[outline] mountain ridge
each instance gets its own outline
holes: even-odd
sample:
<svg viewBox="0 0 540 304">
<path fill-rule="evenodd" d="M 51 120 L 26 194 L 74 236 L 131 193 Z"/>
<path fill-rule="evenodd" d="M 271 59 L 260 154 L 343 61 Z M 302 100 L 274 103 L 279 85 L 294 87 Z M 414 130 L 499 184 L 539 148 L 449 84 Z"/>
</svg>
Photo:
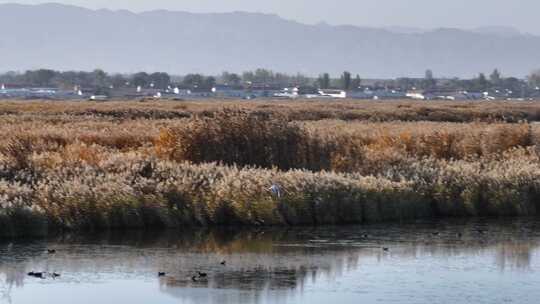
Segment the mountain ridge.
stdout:
<svg viewBox="0 0 540 304">
<path fill-rule="evenodd" d="M 0 3 L 0 28 L 9 29 L 0 36 L 0 70 L 20 70 L 36 68 L 51 68 L 65 70 L 87 70 L 98 68 L 116 72 L 161 71 L 177 74 L 196 72 L 215 74 L 226 70 L 236 72 L 262 67 L 289 73 L 301 72 L 312 76 L 325 72 L 335 74 L 347 70 L 365 77 L 381 78 L 404 76 L 421 76 L 426 69 L 432 69 L 438 76 L 453 77 L 466 77 L 498 68 L 509 75 L 522 77 L 540 65 L 536 51 L 540 49 L 540 37 L 501 27 L 488 27 L 470 30 L 447 28 L 419 31 L 409 28 L 401 32 L 387 28 L 362 27 L 349 25 L 307 24 L 281 18 L 277 15 L 245 12 L 215 13 L 194 13 L 178 11 L 158 10 L 136 13 L 127 10 L 91 9 L 55 3 L 29 5 Z"/>
</svg>

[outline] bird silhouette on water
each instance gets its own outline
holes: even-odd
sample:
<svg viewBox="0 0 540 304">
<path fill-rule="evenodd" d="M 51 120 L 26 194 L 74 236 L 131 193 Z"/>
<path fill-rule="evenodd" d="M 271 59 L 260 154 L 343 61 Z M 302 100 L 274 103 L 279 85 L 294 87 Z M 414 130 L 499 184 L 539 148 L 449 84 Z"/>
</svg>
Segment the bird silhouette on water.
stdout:
<svg viewBox="0 0 540 304">
<path fill-rule="evenodd" d="M 207 273 L 202 272 L 198 271 L 197 273 L 198 273 L 199 278 L 206 278 L 208 276 Z"/>
<path fill-rule="evenodd" d="M 226 261 L 224 259 L 220 264 L 224 266 L 226 265 Z"/>
<path fill-rule="evenodd" d="M 36 278 L 45 279 L 46 277 L 50 277 L 54 279 L 58 278 L 62 275 L 60 274 L 55 272 L 51 273 L 43 272 L 38 272 L 30 271 L 32 272 L 28 272 L 27 275 Z"/>
<path fill-rule="evenodd" d="M 382 249 L 384 250 L 382 251 L 389 252 L 389 248 L 387 247 L 383 247 Z"/>
<path fill-rule="evenodd" d="M 37 278 L 42 278 L 42 279 L 44 278 L 44 274 L 46 273 L 42 272 L 32 272 L 34 271 L 30 272 L 29 271 L 28 276 L 31 276 Z"/>
<path fill-rule="evenodd" d="M 54 249 L 48 249 L 48 254 L 55 254 L 56 252 L 56 250 Z"/>
<path fill-rule="evenodd" d="M 158 272 L 158 277 L 162 277 L 166 276 L 166 273 L 164 272 Z"/>
</svg>

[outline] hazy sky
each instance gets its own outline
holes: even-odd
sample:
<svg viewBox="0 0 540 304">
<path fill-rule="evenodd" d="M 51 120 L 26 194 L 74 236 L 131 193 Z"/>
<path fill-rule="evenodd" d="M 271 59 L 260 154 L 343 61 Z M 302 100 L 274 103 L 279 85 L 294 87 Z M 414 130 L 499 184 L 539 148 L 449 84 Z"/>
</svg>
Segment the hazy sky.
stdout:
<svg viewBox="0 0 540 304">
<path fill-rule="evenodd" d="M 28 4 L 48 2 L 57 2 L 93 8 L 128 9 L 134 11 L 139 11 L 159 9 L 179 10 L 195 12 L 219 12 L 242 11 L 275 13 L 288 19 L 292 19 L 306 23 L 315 23 L 323 21 L 333 24 L 350 24 L 364 26 L 395 26 L 429 28 L 446 27 L 469 28 L 485 26 L 510 26 L 528 33 L 540 34 L 540 19 L 538 15 L 540 8 L 540 0 L 56 0 L 41 1 L 37 0 L 15 0 L 10 1 L 0 0 L 0 3 L 14 2 Z"/>
</svg>

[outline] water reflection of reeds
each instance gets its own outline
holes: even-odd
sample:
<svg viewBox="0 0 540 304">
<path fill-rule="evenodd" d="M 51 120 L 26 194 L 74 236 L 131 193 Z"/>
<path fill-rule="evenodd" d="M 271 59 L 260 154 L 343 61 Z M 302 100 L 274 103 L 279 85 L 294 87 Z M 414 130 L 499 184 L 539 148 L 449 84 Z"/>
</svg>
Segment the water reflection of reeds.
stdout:
<svg viewBox="0 0 540 304">
<path fill-rule="evenodd" d="M 540 236 L 537 232 L 538 221 L 457 223 L 443 222 L 437 224 L 425 223 L 416 223 L 404 225 L 378 225 L 362 227 L 300 228 L 288 229 L 234 230 L 194 230 L 147 233 L 138 232 L 89 235 L 64 235 L 29 243 L 0 243 L 0 295 L 7 299 L 11 289 L 24 286 L 27 271 L 59 271 L 66 275 L 61 279 L 72 282 L 97 282 L 115 278 L 154 278 L 158 271 L 167 271 L 169 275 L 160 281 L 160 291 L 182 298 L 194 294 L 178 292 L 185 289 L 211 289 L 224 291 L 223 297 L 234 297 L 226 290 L 235 290 L 239 292 L 238 296 L 255 301 L 270 294 L 274 297 L 287 297 L 303 291 L 308 283 L 314 283 L 321 279 L 333 279 L 360 268 L 366 261 L 377 259 L 382 263 L 388 258 L 405 260 L 426 259 L 442 264 L 448 259 L 459 257 L 492 257 L 494 266 L 501 271 L 526 271 L 530 269 L 534 253 L 540 246 Z M 198 270 L 209 273 L 208 279 L 191 280 Z M 55 247 L 59 252 L 53 256 L 46 254 L 46 248 Z M 391 246 L 390 253 L 383 253 L 381 246 Z M 480 234 L 477 227 L 486 227 L 486 232 Z M 227 260 L 227 266 L 220 265 L 221 260 Z"/>
</svg>

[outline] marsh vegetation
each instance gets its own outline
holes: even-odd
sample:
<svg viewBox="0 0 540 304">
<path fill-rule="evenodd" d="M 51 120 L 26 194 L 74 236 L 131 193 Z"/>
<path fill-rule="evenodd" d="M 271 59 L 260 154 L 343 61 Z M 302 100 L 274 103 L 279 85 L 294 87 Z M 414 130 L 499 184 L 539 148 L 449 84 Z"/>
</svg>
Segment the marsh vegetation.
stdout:
<svg viewBox="0 0 540 304">
<path fill-rule="evenodd" d="M 314 225 L 360 223 L 428 217 L 499 216 L 536 215 L 540 206 L 540 128 L 534 123 L 540 116 L 540 105 L 525 103 L 418 103 L 406 101 L 382 102 L 291 102 L 277 101 L 255 102 L 232 101 L 182 102 L 115 102 L 109 103 L 27 102 L 14 101 L 0 103 L 0 236 L 47 234 L 47 229 L 94 230 L 118 228 L 158 228 L 202 225 Z M 280 188 L 279 194 L 269 190 L 274 185 Z"/>
</svg>

